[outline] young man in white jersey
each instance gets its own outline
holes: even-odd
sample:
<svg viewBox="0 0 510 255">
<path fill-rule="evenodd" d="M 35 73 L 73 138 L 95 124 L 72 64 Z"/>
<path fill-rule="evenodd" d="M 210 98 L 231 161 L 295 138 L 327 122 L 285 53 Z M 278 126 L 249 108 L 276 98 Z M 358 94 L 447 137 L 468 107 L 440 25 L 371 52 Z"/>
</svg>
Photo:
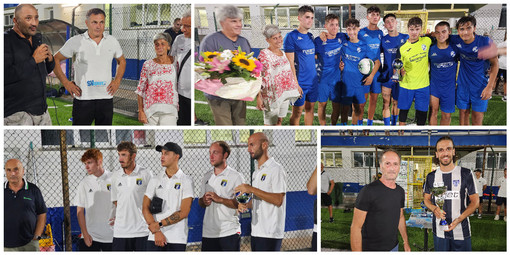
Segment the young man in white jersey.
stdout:
<svg viewBox="0 0 510 255">
<path fill-rule="evenodd" d="M 480 219 L 482 218 L 483 204 L 483 192 L 486 188 L 487 186 L 487 182 L 482 176 L 482 172 L 480 169 L 476 169 L 474 172 L 476 176 L 475 181 L 476 186 L 479 197 L 478 217 Z"/>
<path fill-rule="evenodd" d="M 97 149 L 88 149 L 80 159 L 84 164 L 88 174 L 80 183 L 77 190 L 77 195 L 75 203 L 77 207 L 77 216 L 83 238 L 79 240 L 79 251 L 112 251 L 113 232 L 108 223 L 109 218 L 113 208 L 110 197 L 111 191 L 111 181 L 112 173 L 103 168 L 103 154 Z"/>
<path fill-rule="evenodd" d="M 226 164 L 230 153 L 230 148 L 226 142 L 222 141 L 217 141 L 212 143 L 209 149 L 209 158 L 213 169 L 205 173 L 202 182 L 199 204 L 205 211 L 203 222 L 202 241 L 202 247 L 201 251 L 240 251 L 240 245 L 241 227 L 237 213 L 238 202 L 235 198 L 234 188 L 242 184 L 244 180 L 241 174 Z"/>
<path fill-rule="evenodd" d="M 434 245 L 435 251 L 471 251 L 471 235 L 469 217 L 477 209 L 479 202 L 479 198 L 474 181 L 474 175 L 469 169 L 460 167 L 455 165 L 455 150 L 452 138 L 448 136 L 444 136 L 439 139 L 436 144 L 436 156 L 439 162 L 440 168 L 428 174 L 424 186 L 424 202 L 427 208 L 434 213 L 433 222 Z M 436 187 L 446 187 L 446 192 L 442 195 L 444 199 L 443 209 L 436 205 L 436 198 L 431 190 Z M 440 224 L 441 219 L 446 220 L 446 227 Z"/>
<path fill-rule="evenodd" d="M 506 167 L 504 171 L 504 177 L 499 178 L 497 183 L 499 188 L 498 195 L 496 202 L 497 208 L 496 215 L 494 219 L 495 220 L 499 220 L 500 216 L 499 217 L 502 205 L 504 204 L 504 220 L 506 223 L 506 206 L 507 208 L 506 199 L 506 173 Z"/>
<path fill-rule="evenodd" d="M 150 180 L 143 199 L 143 215 L 150 231 L 147 243 L 147 250 L 152 251 L 185 251 L 188 238 L 188 225 L 187 218 L 190 211 L 193 198 L 193 180 L 180 169 L 178 164 L 183 155 L 181 148 L 177 143 L 169 142 L 162 146 L 160 145 L 156 146 L 156 151 L 161 152 L 161 165 L 166 169 Z"/>
<path fill-rule="evenodd" d="M 286 192 L 287 188 L 286 181 L 286 174 L 282 165 L 276 162 L 274 158 L 268 156 L 269 141 L 267 137 L 264 133 L 260 132 L 251 135 L 248 140 L 248 151 L 253 159 L 257 160 L 258 167 L 253 174 L 252 186 L 248 184 L 241 184 L 235 188 L 235 192 L 246 193 L 253 193 L 253 199 L 247 204 L 243 204 L 239 203 L 238 208 L 239 212 L 244 212 L 249 208 L 253 208 L 251 226 L 252 226 L 251 239 L 251 247 L 252 251 L 280 251 L 284 234 L 286 210 Z"/>
<path fill-rule="evenodd" d="M 149 232 L 147 225 L 143 217 L 142 210 L 143 197 L 150 180 L 153 176 L 152 172 L 140 166 L 135 162 L 137 151 L 136 145 L 131 142 L 121 142 L 117 147 L 119 160 L 122 170 L 115 172 L 112 177 L 112 185 L 111 200 L 116 206 L 115 216 L 111 220 L 114 227 L 112 251 L 145 251 L 146 249 Z"/>
</svg>

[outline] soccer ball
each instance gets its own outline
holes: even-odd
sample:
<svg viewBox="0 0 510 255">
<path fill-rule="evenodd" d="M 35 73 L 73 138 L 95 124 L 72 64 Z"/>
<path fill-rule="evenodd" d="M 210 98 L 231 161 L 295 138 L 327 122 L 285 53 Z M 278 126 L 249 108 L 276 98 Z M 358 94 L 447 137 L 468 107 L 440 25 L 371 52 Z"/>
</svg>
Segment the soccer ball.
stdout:
<svg viewBox="0 0 510 255">
<path fill-rule="evenodd" d="M 360 60 L 358 64 L 358 68 L 361 74 L 362 73 L 363 75 L 367 75 L 371 73 L 374 66 L 374 62 L 371 59 L 367 58 L 363 58 L 365 59 Z"/>
</svg>

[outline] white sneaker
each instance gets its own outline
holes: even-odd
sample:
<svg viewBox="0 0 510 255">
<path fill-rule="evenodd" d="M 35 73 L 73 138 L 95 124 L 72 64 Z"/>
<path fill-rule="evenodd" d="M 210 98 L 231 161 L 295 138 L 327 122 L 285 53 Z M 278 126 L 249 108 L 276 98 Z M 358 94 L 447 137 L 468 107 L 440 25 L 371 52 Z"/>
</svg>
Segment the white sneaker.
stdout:
<svg viewBox="0 0 510 255">
<path fill-rule="evenodd" d="M 478 214 L 478 219 L 481 219 L 482 217 L 482 215 L 480 214 Z"/>
<path fill-rule="evenodd" d="M 500 219 L 500 216 L 498 215 L 496 215 L 494 219 L 495 221 L 496 219 L 496 221 Z"/>
</svg>

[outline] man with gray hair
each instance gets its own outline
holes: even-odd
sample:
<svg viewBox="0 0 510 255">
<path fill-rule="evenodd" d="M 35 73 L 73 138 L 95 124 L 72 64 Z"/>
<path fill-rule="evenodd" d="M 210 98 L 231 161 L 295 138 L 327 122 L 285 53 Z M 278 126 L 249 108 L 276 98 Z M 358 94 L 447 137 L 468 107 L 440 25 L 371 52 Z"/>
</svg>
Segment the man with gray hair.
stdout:
<svg viewBox="0 0 510 255">
<path fill-rule="evenodd" d="M 243 15 L 242 10 L 232 5 L 224 5 L 218 9 L 217 14 L 222 30 L 208 35 L 203 39 L 200 45 L 200 52 L 226 50 L 237 50 L 239 46 L 243 52 L 249 53 L 252 51 L 248 40 L 240 35 L 243 27 L 242 23 Z M 210 108 L 213 113 L 216 125 L 245 125 L 246 115 L 246 102 L 239 100 L 233 100 L 205 94 L 208 100 Z"/>
<path fill-rule="evenodd" d="M 177 89 L 179 96 L 179 100 L 178 125 L 191 125 L 191 63 L 189 59 L 191 54 L 191 35 L 192 31 L 191 26 L 191 11 L 186 11 L 183 15 L 181 20 L 182 24 L 182 28 L 181 30 L 183 34 L 178 35 L 173 43 L 170 54 L 176 58 L 178 66 L 177 81 Z"/>
<path fill-rule="evenodd" d="M 113 36 L 104 33 L 105 23 L 105 12 L 98 8 L 94 8 L 87 11 L 85 24 L 86 23 L 88 31 L 82 34 L 75 36 L 68 40 L 60 50 L 54 56 L 57 63 L 68 58 L 77 57 L 74 64 L 75 74 L 75 81 L 69 81 L 66 76 L 59 67 L 54 70 L 55 74 L 62 84 L 74 99 L 73 104 L 73 125 L 91 125 L 95 120 L 95 125 L 112 125 L 113 113 L 113 96 L 119 87 L 126 67 L 126 61 L 119 43 Z M 117 61 L 116 77 L 112 80 L 111 62 L 115 58 Z"/>
<path fill-rule="evenodd" d="M 33 5 L 27 4 L 20 4 L 15 9 L 13 21 L 14 27 L 4 33 L 4 125 L 51 125 L 51 119 L 47 110 L 46 95 L 46 77 L 53 69 L 55 65 L 52 54 L 48 46 L 42 43 L 42 35 L 37 33 L 37 29 L 39 22 L 39 17 L 37 9 Z"/>
</svg>

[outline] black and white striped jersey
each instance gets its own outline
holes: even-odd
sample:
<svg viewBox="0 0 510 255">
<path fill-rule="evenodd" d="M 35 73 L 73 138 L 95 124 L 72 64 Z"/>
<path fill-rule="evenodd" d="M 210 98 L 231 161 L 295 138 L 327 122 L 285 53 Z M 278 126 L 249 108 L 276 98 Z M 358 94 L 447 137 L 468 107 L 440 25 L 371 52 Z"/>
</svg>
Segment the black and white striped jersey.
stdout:
<svg viewBox="0 0 510 255">
<path fill-rule="evenodd" d="M 424 186 L 424 193 L 432 194 L 431 188 L 435 187 L 446 186 L 448 191 L 445 194 L 445 200 L 443 209 L 446 213 L 446 220 L 449 225 L 454 219 L 459 217 L 467 208 L 469 201 L 469 195 L 476 194 L 477 190 L 476 186 L 474 182 L 475 177 L 471 170 L 457 166 L 452 171 L 448 172 L 443 172 L 439 169 L 428 174 Z M 453 229 L 453 231 L 445 232 L 439 229 L 440 220 L 433 216 L 433 232 L 437 237 L 442 238 L 458 240 L 463 240 L 471 236 L 470 229 L 469 216 Z M 435 204 L 435 198 L 433 195 L 432 200 Z"/>
</svg>

